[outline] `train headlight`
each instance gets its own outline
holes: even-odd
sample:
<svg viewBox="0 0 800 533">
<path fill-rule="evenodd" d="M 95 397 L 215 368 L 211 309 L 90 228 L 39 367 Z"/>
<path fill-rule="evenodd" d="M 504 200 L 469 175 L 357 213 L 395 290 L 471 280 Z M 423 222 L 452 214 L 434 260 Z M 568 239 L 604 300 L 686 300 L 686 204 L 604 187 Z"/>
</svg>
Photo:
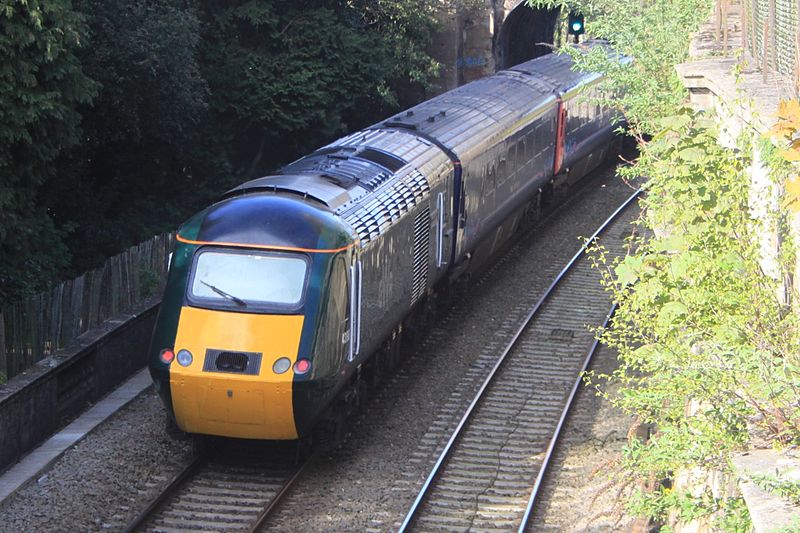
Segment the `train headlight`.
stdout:
<svg viewBox="0 0 800 533">
<path fill-rule="evenodd" d="M 169 349 L 163 349 L 160 353 L 160 359 L 163 363 L 168 365 L 174 360 L 175 356 L 173 350 Z"/>
<path fill-rule="evenodd" d="M 291 360 L 285 357 L 277 359 L 273 365 L 273 371 L 277 374 L 282 374 L 289 370 L 291 366 Z"/>
<path fill-rule="evenodd" d="M 176 357 L 177 361 L 180 365 L 185 367 L 190 365 L 193 360 L 192 353 L 187 350 L 183 349 L 178 352 Z"/>
</svg>

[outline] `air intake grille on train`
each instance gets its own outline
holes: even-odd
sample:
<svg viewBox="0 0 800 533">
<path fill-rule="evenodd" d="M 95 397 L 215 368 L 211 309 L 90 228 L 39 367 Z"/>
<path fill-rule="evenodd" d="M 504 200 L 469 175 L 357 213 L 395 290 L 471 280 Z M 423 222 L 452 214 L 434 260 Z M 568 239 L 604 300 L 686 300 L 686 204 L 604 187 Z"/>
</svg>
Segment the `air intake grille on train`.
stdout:
<svg viewBox="0 0 800 533">
<path fill-rule="evenodd" d="M 246 352 L 237 352 L 209 349 L 206 352 L 203 371 L 208 372 L 214 372 L 244 374 L 249 375 L 259 375 L 262 353 Z"/>
<path fill-rule="evenodd" d="M 427 284 L 428 259 L 429 253 L 430 221 L 430 209 L 427 207 L 418 213 L 415 219 L 413 255 L 414 259 L 413 268 L 412 295 L 412 305 L 424 294 Z"/>
<path fill-rule="evenodd" d="M 359 206 L 345 217 L 347 221 L 359 235 L 362 245 L 376 238 L 382 233 L 394 222 L 416 205 L 431 189 L 425 176 L 415 169 L 414 171 L 404 178 L 394 183 L 374 196 L 372 201 Z"/>
</svg>

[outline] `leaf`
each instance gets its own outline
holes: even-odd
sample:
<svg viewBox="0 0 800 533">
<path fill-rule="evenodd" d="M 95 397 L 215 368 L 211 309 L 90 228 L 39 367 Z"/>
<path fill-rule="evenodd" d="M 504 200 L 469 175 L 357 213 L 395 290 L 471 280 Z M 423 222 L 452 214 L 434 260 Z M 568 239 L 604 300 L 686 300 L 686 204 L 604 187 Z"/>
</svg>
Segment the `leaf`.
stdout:
<svg viewBox="0 0 800 533">
<path fill-rule="evenodd" d="M 790 162 L 800 161 L 800 149 L 793 144 L 792 148 L 783 150 L 780 153 L 783 158 Z"/>
<path fill-rule="evenodd" d="M 785 186 L 785 194 L 784 201 L 785 205 L 796 213 L 800 210 L 800 176 L 795 175 L 786 181 Z"/>
<path fill-rule="evenodd" d="M 665 328 L 671 328 L 683 324 L 684 319 L 688 313 L 688 308 L 683 303 L 675 301 L 671 301 L 662 306 L 657 318 L 657 321 L 660 327 Z"/>
<path fill-rule="evenodd" d="M 686 239 L 684 234 L 673 234 L 666 238 L 657 241 L 653 243 L 653 249 L 658 252 L 663 251 L 668 252 L 685 250 L 686 244 Z"/>
<path fill-rule="evenodd" d="M 635 283 L 639 278 L 639 270 L 642 266 L 643 262 L 643 257 L 627 256 L 621 263 L 616 266 L 614 270 L 617 277 L 617 282 L 624 286 Z"/>
<path fill-rule="evenodd" d="M 692 117 L 685 114 L 675 115 L 663 118 L 659 121 L 659 125 L 666 130 L 679 130 L 686 126 L 692 121 Z"/>
<path fill-rule="evenodd" d="M 699 163 L 703 160 L 705 156 L 705 152 L 701 149 L 696 147 L 690 147 L 679 151 L 678 156 L 685 161 L 693 163 Z"/>
</svg>

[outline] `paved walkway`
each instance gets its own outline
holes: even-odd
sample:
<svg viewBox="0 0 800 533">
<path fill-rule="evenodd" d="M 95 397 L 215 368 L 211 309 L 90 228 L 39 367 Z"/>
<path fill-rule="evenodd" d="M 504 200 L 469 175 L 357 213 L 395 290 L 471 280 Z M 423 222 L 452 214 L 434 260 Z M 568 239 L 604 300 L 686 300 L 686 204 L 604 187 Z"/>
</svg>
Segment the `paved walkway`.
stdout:
<svg viewBox="0 0 800 533">
<path fill-rule="evenodd" d="M 81 440 L 92 430 L 136 397 L 153 382 L 146 367 L 137 373 L 105 397 L 74 421 L 30 453 L 0 476 L 0 503 L 15 492 L 30 479 L 35 477 L 65 452 L 69 448 Z"/>
</svg>

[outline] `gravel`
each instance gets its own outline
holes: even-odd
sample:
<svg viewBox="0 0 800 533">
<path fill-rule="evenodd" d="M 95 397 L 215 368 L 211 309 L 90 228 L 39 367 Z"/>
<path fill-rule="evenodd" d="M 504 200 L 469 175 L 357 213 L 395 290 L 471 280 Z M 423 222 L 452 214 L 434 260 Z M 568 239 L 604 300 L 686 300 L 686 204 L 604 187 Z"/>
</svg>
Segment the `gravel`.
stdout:
<svg viewBox="0 0 800 533">
<path fill-rule="evenodd" d="M 460 418 L 460 408 L 452 409 L 454 399 L 465 405 L 471 397 L 469 371 L 484 350 L 496 350 L 580 245 L 632 190 L 611 176 L 614 169 L 607 169 L 604 176 L 589 183 L 579 194 L 527 235 L 477 281 L 465 288 L 452 309 L 445 313 L 413 352 L 407 354 L 396 374 L 379 385 L 353 423 L 345 444 L 333 453 L 317 458 L 298 482 L 267 529 L 279 531 L 381 531 L 396 529 L 416 495 L 416 490 L 427 475 L 441 443 L 426 442 L 424 438 L 432 424 L 452 424 Z M 150 388 L 60 458 L 41 476 L 0 505 L 0 531 L 99 531 L 122 529 L 189 459 L 191 451 L 187 441 L 173 441 L 165 434 L 163 405 Z M 602 411 L 603 423 L 618 424 L 616 436 L 629 421 L 617 413 Z M 572 517 L 563 523 L 577 523 Z"/>
<path fill-rule="evenodd" d="M 529 531 L 549 531 L 570 532 L 633 531 L 634 520 L 623 513 L 623 499 L 633 488 L 620 476 L 618 463 L 623 447 L 628 441 L 628 434 L 636 419 L 624 414 L 592 388 L 581 388 L 577 395 L 549 470 L 529 524 Z M 600 374 L 608 374 L 617 367 L 616 352 L 602 347 L 595 355 L 590 369 Z M 617 388 L 603 387 L 603 391 L 613 395 Z"/>
<path fill-rule="evenodd" d="M 187 441 L 174 441 L 165 434 L 164 413 L 161 401 L 151 387 L 144 392 L 56 460 L 51 467 L 0 505 L 0 532 L 64 531 L 120 531 L 158 493 L 189 459 L 191 448 Z"/>
</svg>

